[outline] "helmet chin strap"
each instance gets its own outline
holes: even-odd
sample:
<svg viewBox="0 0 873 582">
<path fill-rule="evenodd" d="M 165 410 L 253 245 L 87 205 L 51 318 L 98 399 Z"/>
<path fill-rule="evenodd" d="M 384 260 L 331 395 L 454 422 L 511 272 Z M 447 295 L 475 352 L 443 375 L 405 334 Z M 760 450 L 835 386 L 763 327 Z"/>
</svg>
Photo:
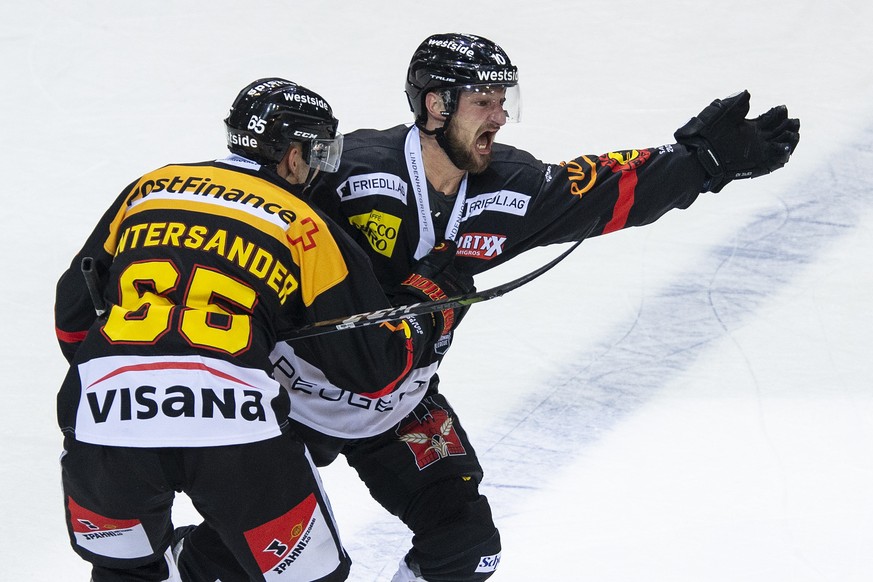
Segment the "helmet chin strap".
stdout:
<svg viewBox="0 0 873 582">
<path fill-rule="evenodd" d="M 446 132 L 446 128 L 454 115 L 450 114 L 446 116 L 445 123 L 441 126 L 433 130 L 429 130 L 418 123 L 419 131 L 430 136 L 434 136 L 438 145 L 442 148 L 449 159 L 457 168 L 462 169 L 463 162 L 456 157 L 448 143 L 448 139 L 445 134 Z"/>
<path fill-rule="evenodd" d="M 308 166 L 307 176 L 302 185 L 301 194 L 306 192 L 306 191 L 312 184 L 316 178 L 320 173 L 320 171 L 311 167 L 312 166 Z"/>
<path fill-rule="evenodd" d="M 302 183 L 294 184 L 289 184 L 289 189 L 297 196 L 301 198 L 305 196 L 307 191 L 320 174 L 320 171 L 308 166 L 307 175 Z"/>
</svg>

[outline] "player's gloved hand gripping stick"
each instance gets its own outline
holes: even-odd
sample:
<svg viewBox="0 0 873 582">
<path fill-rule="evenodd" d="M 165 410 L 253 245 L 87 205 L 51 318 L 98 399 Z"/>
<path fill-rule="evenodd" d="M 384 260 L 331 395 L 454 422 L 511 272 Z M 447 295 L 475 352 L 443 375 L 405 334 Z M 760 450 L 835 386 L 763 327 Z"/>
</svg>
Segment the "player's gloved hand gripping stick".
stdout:
<svg viewBox="0 0 873 582">
<path fill-rule="evenodd" d="M 390 295 L 392 305 L 399 306 L 417 302 L 439 301 L 452 297 L 459 297 L 475 292 L 473 279 L 470 275 L 459 272 L 453 262 L 456 255 L 457 247 L 453 241 L 444 240 L 437 243 L 428 255 L 421 258 L 414 267 L 412 272 Z M 449 333 L 460 321 L 469 306 L 462 307 L 450 307 L 430 312 L 437 338 Z"/>
</svg>

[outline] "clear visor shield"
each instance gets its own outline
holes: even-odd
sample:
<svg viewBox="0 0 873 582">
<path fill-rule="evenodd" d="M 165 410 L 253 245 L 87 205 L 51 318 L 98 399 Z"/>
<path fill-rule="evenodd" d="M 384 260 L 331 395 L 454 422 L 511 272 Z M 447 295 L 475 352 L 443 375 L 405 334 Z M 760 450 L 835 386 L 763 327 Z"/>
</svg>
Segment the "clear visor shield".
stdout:
<svg viewBox="0 0 873 582">
<path fill-rule="evenodd" d="M 310 168 L 329 173 L 333 173 L 337 171 L 340 163 L 343 146 L 343 135 L 337 131 L 336 137 L 332 139 L 314 139 L 309 142 L 309 153 L 306 162 Z"/>
<path fill-rule="evenodd" d="M 519 122 L 521 114 L 521 104 L 520 89 L 518 84 L 509 86 L 508 85 L 470 85 L 459 88 L 464 92 L 468 94 L 468 98 L 474 100 L 482 106 L 491 107 L 495 109 L 502 109 L 506 117 L 506 122 Z"/>
</svg>

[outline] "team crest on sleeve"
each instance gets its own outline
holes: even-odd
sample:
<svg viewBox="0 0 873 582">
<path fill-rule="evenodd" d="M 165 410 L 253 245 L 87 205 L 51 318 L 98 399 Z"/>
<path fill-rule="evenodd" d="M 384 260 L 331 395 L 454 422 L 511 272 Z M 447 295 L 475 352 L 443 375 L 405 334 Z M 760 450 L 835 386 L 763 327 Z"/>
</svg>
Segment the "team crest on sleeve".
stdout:
<svg viewBox="0 0 873 582">
<path fill-rule="evenodd" d="M 292 245 L 297 245 L 304 251 L 311 250 L 317 246 L 316 235 L 320 230 L 317 223 L 310 217 L 306 217 L 300 221 L 296 229 L 289 229 L 286 236 Z"/>
<path fill-rule="evenodd" d="M 597 180 L 596 163 L 587 156 L 580 156 L 582 157 L 561 164 L 567 170 L 567 178 L 570 183 L 570 192 L 575 196 L 581 197 L 590 190 L 595 184 Z"/>
<path fill-rule="evenodd" d="M 443 408 L 437 406 L 428 410 L 426 415 L 410 422 L 402 426 L 397 432 L 399 440 L 405 442 L 414 456 L 418 469 L 422 470 L 441 459 L 451 456 L 467 455 L 454 426 L 453 417 Z"/>
<path fill-rule="evenodd" d="M 646 148 L 641 150 L 630 150 L 611 152 L 601 155 L 599 159 L 600 164 L 611 169 L 614 173 L 622 171 L 635 170 L 647 162 L 651 155 L 651 151 Z"/>
</svg>

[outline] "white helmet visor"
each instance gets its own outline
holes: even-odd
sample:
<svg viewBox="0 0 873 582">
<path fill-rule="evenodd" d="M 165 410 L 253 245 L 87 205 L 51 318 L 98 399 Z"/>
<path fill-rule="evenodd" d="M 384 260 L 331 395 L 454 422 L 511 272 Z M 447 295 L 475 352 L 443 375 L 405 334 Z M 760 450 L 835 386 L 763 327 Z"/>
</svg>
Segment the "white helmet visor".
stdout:
<svg viewBox="0 0 873 582">
<path fill-rule="evenodd" d="M 520 89 L 518 84 L 508 86 L 496 84 L 485 84 L 481 85 L 470 85 L 458 87 L 463 93 L 473 93 L 475 99 L 483 101 L 483 104 L 501 108 L 505 114 L 507 122 L 519 122 L 521 114 L 521 104 Z"/>
<path fill-rule="evenodd" d="M 340 163 L 343 146 L 343 135 L 337 131 L 335 139 L 314 139 L 309 142 L 307 164 L 310 168 L 329 173 L 333 173 L 337 171 Z"/>
</svg>

